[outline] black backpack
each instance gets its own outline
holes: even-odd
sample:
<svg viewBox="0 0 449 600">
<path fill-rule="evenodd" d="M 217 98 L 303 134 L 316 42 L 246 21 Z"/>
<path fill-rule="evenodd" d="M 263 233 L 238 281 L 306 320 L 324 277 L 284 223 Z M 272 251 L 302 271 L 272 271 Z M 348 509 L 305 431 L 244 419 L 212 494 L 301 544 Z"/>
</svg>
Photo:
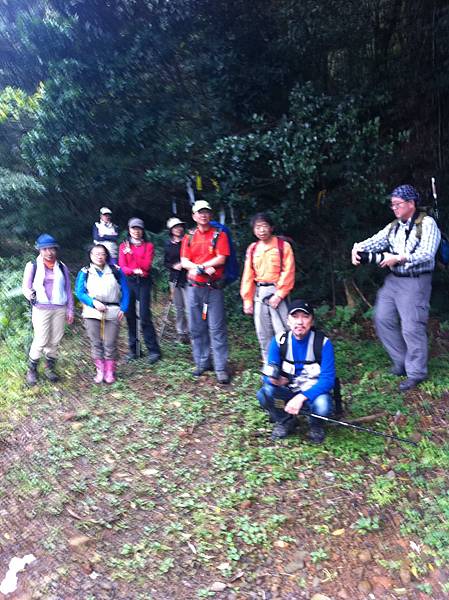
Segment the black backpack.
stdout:
<svg viewBox="0 0 449 600">
<path fill-rule="evenodd" d="M 312 328 L 315 334 L 314 337 L 313 348 L 314 360 L 308 361 L 300 361 L 304 364 L 312 364 L 317 363 L 321 365 L 322 355 L 322 348 L 326 337 L 322 331 Z M 341 386 L 339 378 L 336 376 L 332 394 L 334 402 L 336 416 L 341 416 L 343 413 L 343 406 L 341 394 Z M 279 346 L 281 357 L 281 361 L 291 362 L 286 359 L 288 342 L 288 331 L 285 331 L 281 336 Z"/>
</svg>

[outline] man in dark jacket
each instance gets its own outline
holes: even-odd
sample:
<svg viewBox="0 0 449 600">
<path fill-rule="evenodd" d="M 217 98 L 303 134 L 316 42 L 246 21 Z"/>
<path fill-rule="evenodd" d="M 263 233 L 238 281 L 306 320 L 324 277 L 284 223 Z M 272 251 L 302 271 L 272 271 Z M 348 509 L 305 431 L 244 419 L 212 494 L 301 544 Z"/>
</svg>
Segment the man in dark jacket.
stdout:
<svg viewBox="0 0 449 600">
<path fill-rule="evenodd" d="M 185 232 L 185 223 L 176 217 L 172 217 L 167 222 L 167 228 L 169 232 L 169 239 L 165 242 L 164 251 L 164 265 L 169 271 L 169 282 L 171 295 L 176 311 L 176 328 L 178 336 L 178 341 L 186 344 L 190 343 L 187 312 L 187 272 L 182 268 L 180 256 L 181 243 Z"/>
</svg>

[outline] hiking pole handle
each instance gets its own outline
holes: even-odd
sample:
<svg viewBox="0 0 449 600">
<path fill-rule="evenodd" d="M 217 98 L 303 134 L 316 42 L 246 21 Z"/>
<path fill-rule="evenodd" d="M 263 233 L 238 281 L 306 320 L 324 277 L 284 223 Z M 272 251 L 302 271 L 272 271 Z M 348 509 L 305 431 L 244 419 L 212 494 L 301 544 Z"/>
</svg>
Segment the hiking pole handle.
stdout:
<svg viewBox="0 0 449 600">
<path fill-rule="evenodd" d="M 410 444 L 414 446 L 419 446 L 416 442 L 408 439 L 399 437 L 374 430 L 369 428 L 356 425 L 342 421 L 319 415 L 310 412 L 300 408 L 299 414 L 306 416 L 315 418 L 319 419 L 342 426 L 369 433 L 375 435 L 395 440 L 402 443 L 406 443 Z"/>
<path fill-rule="evenodd" d="M 436 182 L 435 177 L 431 177 L 431 183 L 432 193 L 434 200 L 438 200 L 437 199 Z"/>
</svg>

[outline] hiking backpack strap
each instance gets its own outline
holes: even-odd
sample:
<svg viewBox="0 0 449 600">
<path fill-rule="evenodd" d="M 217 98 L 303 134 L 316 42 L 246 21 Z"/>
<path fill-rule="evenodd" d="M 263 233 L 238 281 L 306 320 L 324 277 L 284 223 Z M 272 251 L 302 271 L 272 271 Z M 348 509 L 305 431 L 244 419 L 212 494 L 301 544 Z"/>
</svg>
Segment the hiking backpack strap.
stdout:
<svg viewBox="0 0 449 600">
<path fill-rule="evenodd" d="M 285 240 L 282 238 L 278 236 L 277 238 L 278 250 L 280 258 L 280 270 L 282 273 L 283 265 L 284 250 L 285 244 Z"/>
<path fill-rule="evenodd" d="M 211 246 L 214 251 L 215 249 L 218 241 L 219 235 L 223 231 L 217 228 L 212 228 L 214 229 L 214 233 L 211 242 Z M 196 228 L 194 231 L 189 231 L 188 236 L 188 242 L 187 244 L 189 248 L 190 248 L 192 241 L 194 235 L 197 230 Z"/>
<path fill-rule="evenodd" d="M 427 212 L 424 210 L 417 210 L 412 217 L 410 225 L 406 232 L 405 241 L 407 242 L 414 225 L 416 226 L 416 238 L 419 244 L 422 236 L 422 224 L 424 219 L 427 215 Z M 399 227 L 399 221 L 400 220 L 396 219 L 390 223 L 389 236 L 393 230 L 396 237 Z"/>
<path fill-rule="evenodd" d="M 289 332 L 288 331 L 284 331 L 281 336 L 279 342 L 279 346 L 281 358 L 282 363 L 286 358 L 287 352 L 288 336 Z"/>
<path fill-rule="evenodd" d="M 34 278 L 35 278 L 37 268 L 37 264 L 36 260 L 32 260 L 34 261 L 31 261 L 32 265 L 32 282 L 34 282 Z M 59 267 L 63 275 L 65 275 L 64 267 L 65 267 L 64 263 L 62 261 L 58 261 Z"/>
<path fill-rule="evenodd" d="M 321 365 L 322 355 L 322 349 L 324 342 L 325 335 L 321 330 L 317 330 L 313 329 L 314 333 L 313 348 L 313 353 L 315 358 L 315 362 Z"/>
<path fill-rule="evenodd" d="M 116 265 L 109 265 L 111 269 L 111 271 L 119 287 L 121 286 L 120 271 L 120 267 Z M 86 274 L 85 283 L 86 287 L 89 276 L 89 272 L 90 267 L 89 266 L 85 266 L 80 270 Z"/>
<path fill-rule="evenodd" d="M 211 242 L 211 246 L 213 250 L 215 250 L 221 230 L 220 230 L 217 228 L 215 228 L 215 231 L 212 238 Z"/>
<path fill-rule="evenodd" d="M 281 237 L 276 235 L 277 239 L 277 245 L 280 258 L 280 271 L 282 271 L 283 265 L 284 250 L 285 244 L 285 240 Z M 249 252 L 249 257 L 251 266 L 254 271 L 254 256 L 256 247 L 259 242 L 253 242 L 250 247 Z"/>
<path fill-rule="evenodd" d="M 313 347 L 314 360 L 305 361 L 301 361 L 302 364 L 311 364 L 316 362 L 321 365 L 322 357 L 322 349 L 324 344 L 325 336 L 321 330 L 312 329 L 314 334 Z M 341 391 L 341 385 L 339 377 L 335 377 L 335 381 L 332 396 L 334 401 L 335 415 L 340 417 L 344 412 Z M 289 363 L 293 362 L 286 359 L 290 332 L 286 331 L 281 334 L 279 341 L 279 346 L 281 358 L 281 366 L 284 361 Z"/>
</svg>

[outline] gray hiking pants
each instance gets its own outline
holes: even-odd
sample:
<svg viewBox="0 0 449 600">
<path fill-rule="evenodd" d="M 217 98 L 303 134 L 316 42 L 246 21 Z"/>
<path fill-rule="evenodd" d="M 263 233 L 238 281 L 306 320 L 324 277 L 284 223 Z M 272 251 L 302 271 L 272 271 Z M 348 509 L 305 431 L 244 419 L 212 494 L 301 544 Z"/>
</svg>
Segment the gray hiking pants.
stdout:
<svg viewBox="0 0 449 600">
<path fill-rule="evenodd" d="M 197 367 L 202 368 L 210 366 L 210 355 L 212 350 L 214 368 L 215 372 L 227 370 L 228 352 L 227 331 L 224 307 L 224 295 L 223 290 L 215 289 L 208 286 L 204 287 L 188 286 L 188 304 L 190 333 L 192 344 L 194 362 Z M 202 315 L 204 303 L 208 304 L 207 317 L 204 321 Z"/>
<path fill-rule="evenodd" d="M 276 289 L 274 284 L 269 286 L 262 286 L 256 287 L 256 292 L 254 300 L 254 322 L 263 360 L 266 364 L 269 345 L 273 336 L 283 332 L 287 329 L 287 321 L 288 311 L 285 299 L 280 303 L 277 309 L 274 309 L 265 302 L 263 302 L 264 298 L 273 294 Z"/>
<path fill-rule="evenodd" d="M 120 323 L 117 319 L 105 320 L 103 322 L 99 319 L 91 318 L 84 318 L 84 324 L 91 343 L 91 351 L 93 359 L 117 360 L 118 356 L 118 350 L 117 346 L 120 327 Z"/>
<path fill-rule="evenodd" d="M 390 273 L 386 278 L 383 287 L 379 290 L 376 301 L 374 318 L 377 333 L 394 366 L 400 368 L 404 367 L 408 377 L 415 379 L 424 379 L 427 375 L 428 344 L 426 327 L 428 321 L 432 274 L 428 273 L 415 278 L 409 277 L 397 277 Z"/>
</svg>

